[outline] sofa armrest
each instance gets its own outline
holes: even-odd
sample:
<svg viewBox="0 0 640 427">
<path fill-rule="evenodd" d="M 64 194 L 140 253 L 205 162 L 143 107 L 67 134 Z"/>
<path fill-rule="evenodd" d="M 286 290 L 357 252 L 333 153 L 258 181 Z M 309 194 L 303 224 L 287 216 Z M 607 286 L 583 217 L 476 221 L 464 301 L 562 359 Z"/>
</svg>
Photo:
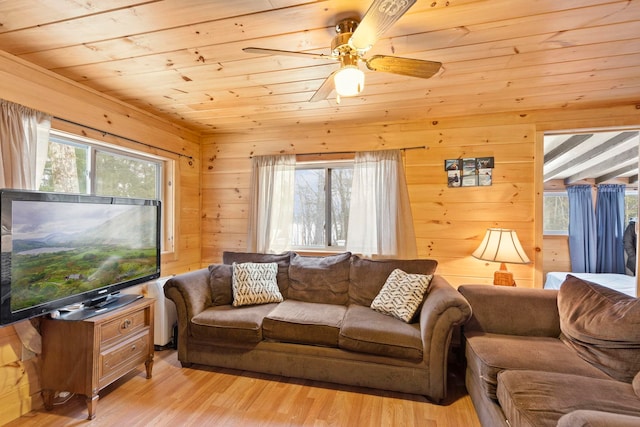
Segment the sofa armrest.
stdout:
<svg viewBox="0 0 640 427">
<path fill-rule="evenodd" d="M 640 416 L 636 416 L 612 413 L 594 410 L 576 410 L 564 415 L 560 418 L 557 424 L 558 427 L 608 427 L 612 426 L 621 427 L 635 427 L 640 425 Z"/>
<path fill-rule="evenodd" d="M 447 363 L 452 334 L 455 327 L 464 323 L 471 317 L 471 308 L 466 299 L 441 276 L 435 275 L 432 280 L 429 292 L 422 307 L 420 315 L 420 326 L 423 345 L 424 360 L 428 364 L 430 380 L 429 386 L 431 390 L 429 396 L 436 401 L 440 401 L 446 397 L 447 373 Z"/>
<path fill-rule="evenodd" d="M 211 287 L 209 285 L 209 272 L 207 268 L 197 270 L 177 275 L 168 280 L 164 286 L 164 294 L 175 303 L 179 317 L 181 309 L 185 319 L 190 319 L 201 312 L 206 308 L 212 305 Z"/>
<path fill-rule="evenodd" d="M 457 289 L 468 301 L 472 308 L 473 313 L 471 318 L 464 326 L 464 332 L 481 332 L 512 335 L 559 337 L 560 333 L 560 325 L 557 304 L 557 290 L 550 290 L 484 285 L 462 285 Z"/>
<path fill-rule="evenodd" d="M 174 302 L 176 307 L 178 330 L 178 358 L 183 363 L 187 361 L 187 343 L 189 334 L 188 330 L 190 319 L 212 305 L 211 287 L 209 285 L 209 270 L 206 268 L 180 274 L 173 277 L 166 282 L 164 286 L 164 292 L 165 296 Z"/>
</svg>

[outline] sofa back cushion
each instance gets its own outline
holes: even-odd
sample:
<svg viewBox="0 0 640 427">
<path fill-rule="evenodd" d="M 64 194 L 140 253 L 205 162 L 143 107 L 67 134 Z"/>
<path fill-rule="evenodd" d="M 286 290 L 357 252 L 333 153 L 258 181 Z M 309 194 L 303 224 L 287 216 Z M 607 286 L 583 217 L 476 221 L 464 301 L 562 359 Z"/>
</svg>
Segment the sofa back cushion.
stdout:
<svg viewBox="0 0 640 427">
<path fill-rule="evenodd" d="M 397 268 L 407 273 L 413 274 L 434 275 L 437 265 L 437 261 L 428 259 L 403 260 L 393 259 L 383 259 L 373 260 L 361 258 L 355 254 L 351 259 L 350 272 L 349 301 L 351 303 L 369 307 L 382 288 L 390 274 Z"/>
<path fill-rule="evenodd" d="M 289 277 L 288 272 L 290 260 L 290 252 L 286 252 L 281 254 L 270 254 L 243 252 L 239 252 L 223 251 L 223 263 L 230 265 L 234 263 L 278 263 L 277 281 L 280 292 L 284 298 L 286 298 L 289 285 Z"/>
<path fill-rule="evenodd" d="M 348 295 L 349 285 L 349 269 L 351 253 L 346 252 L 340 254 L 328 256 L 302 256 L 293 252 L 291 256 L 289 271 L 289 281 L 288 298 L 300 301 L 330 304 L 339 304 L 346 305 L 349 299 Z"/>
<path fill-rule="evenodd" d="M 209 283 L 211 290 L 211 303 L 216 306 L 232 304 L 233 299 L 232 286 L 232 280 L 233 270 L 232 265 L 217 264 L 213 264 L 208 267 L 210 276 L 209 277 Z"/>
<path fill-rule="evenodd" d="M 631 383 L 635 375 L 640 369 L 640 300 L 603 286 L 568 275 L 558 292 L 558 306 L 563 342 L 575 350 L 582 358 L 617 380 Z"/>
</svg>

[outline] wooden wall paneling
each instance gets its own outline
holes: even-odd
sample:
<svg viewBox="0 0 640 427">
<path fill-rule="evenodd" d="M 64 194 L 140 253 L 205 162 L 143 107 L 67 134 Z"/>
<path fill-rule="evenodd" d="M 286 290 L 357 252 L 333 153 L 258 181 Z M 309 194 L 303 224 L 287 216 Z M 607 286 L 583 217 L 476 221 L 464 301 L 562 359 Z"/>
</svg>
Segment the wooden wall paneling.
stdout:
<svg viewBox="0 0 640 427">
<path fill-rule="evenodd" d="M 0 91 L 3 99 L 27 106 L 71 121 L 192 157 L 191 161 L 174 155 L 175 164 L 174 183 L 176 201 L 175 220 L 174 253 L 162 253 L 162 274 L 174 274 L 200 267 L 202 255 L 200 225 L 200 152 L 199 135 L 79 85 L 0 51 Z M 11 411 L 12 416 L 27 412 L 39 405 L 39 382 L 22 380 L 7 390 L 0 389 L 2 418 Z M 10 326 L 0 328 L 0 354 L 4 360 L 9 348 L 21 354 L 21 344 L 15 334 L 10 334 L 7 342 L 7 333 L 14 329 Z M 27 362 L 22 362 L 18 358 L 0 363 L 0 375 L 9 375 L 7 371 L 22 369 L 29 375 L 30 370 L 25 368 Z M 123 146 L 158 155 L 172 157 L 159 150 L 120 141 Z M 87 129 L 81 134 L 91 134 Z"/>
<path fill-rule="evenodd" d="M 0 426 L 27 413 L 33 408 L 42 407 L 42 400 L 39 395 L 40 390 L 37 365 L 37 359 L 22 360 L 22 344 L 13 327 L 9 326 L 0 327 L 0 409 Z"/>
<path fill-rule="evenodd" d="M 50 72 L 40 69 L 17 58 L 0 52 L 0 91 L 4 99 L 28 106 L 83 125 L 142 142 L 191 157 L 191 160 L 168 154 L 162 151 L 115 139 L 111 141 L 130 148 L 175 159 L 176 166 L 175 177 L 176 217 L 175 254 L 163 254 L 162 273 L 171 274 L 200 266 L 200 247 L 195 247 L 183 257 L 178 251 L 186 246 L 180 242 L 181 237 L 189 238 L 192 246 L 199 240 L 199 220 L 194 221 L 194 217 L 199 219 L 200 199 L 200 151 L 199 136 L 194 133 L 86 88 Z M 75 131 L 90 136 L 96 132 L 57 122 L 58 127 L 75 128 Z"/>
<path fill-rule="evenodd" d="M 249 156 L 293 152 L 299 153 L 310 152 L 353 151 L 426 145 L 428 149 L 406 150 L 406 170 L 420 256 L 448 260 L 441 269 L 453 283 L 483 282 L 485 273 L 492 277 L 495 267 L 474 259 L 470 255 L 482 238 L 488 226 L 505 226 L 517 228 L 526 251 L 533 257 L 534 155 L 534 127 L 530 124 L 514 124 L 503 118 L 501 126 L 482 126 L 482 120 L 471 119 L 471 124 L 461 120 L 447 122 L 445 127 L 436 122 L 405 122 L 369 127 L 336 125 L 335 131 L 327 130 L 332 125 L 275 131 L 214 135 L 203 138 L 203 164 L 203 218 L 203 263 L 214 262 L 226 248 L 214 245 L 227 244 L 233 250 L 245 243 L 246 235 L 250 169 Z M 494 185 L 490 187 L 448 188 L 444 160 L 448 158 L 494 156 L 496 160 Z M 533 286 L 532 266 L 520 266 L 516 269 L 518 282 L 525 286 Z M 223 180 L 229 174 L 233 179 Z"/>
<path fill-rule="evenodd" d="M 543 237 L 544 229 L 544 182 L 542 177 L 544 176 L 544 132 L 537 130 L 535 134 L 535 145 L 534 150 L 535 154 L 534 173 L 533 181 L 534 185 L 534 215 L 538 220 L 534 222 L 534 235 L 533 237 L 534 251 L 532 255 L 535 266 L 534 279 L 535 287 L 543 287 L 545 278 L 544 271 L 545 254 L 543 252 L 545 248 Z"/>
<path fill-rule="evenodd" d="M 544 259 L 542 268 L 545 276 L 548 272 L 555 271 L 571 271 L 571 263 L 569 253 L 568 236 L 558 236 L 546 235 L 543 239 L 543 255 Z"/>
</svg>

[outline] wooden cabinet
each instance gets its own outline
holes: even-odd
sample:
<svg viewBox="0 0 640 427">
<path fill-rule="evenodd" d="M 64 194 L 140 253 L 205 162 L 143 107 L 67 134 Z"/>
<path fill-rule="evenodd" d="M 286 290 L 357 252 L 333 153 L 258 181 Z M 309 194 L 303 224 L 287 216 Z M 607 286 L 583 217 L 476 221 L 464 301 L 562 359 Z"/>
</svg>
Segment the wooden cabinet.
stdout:
<svg viewBox="0 0 640 427">
<path fill-rule="evenodd" d="M 94 419 L 99 391 L 143 363 L 145 364 L 147 378 L 151 378 L 154 354 L 153 323 L 153 300 L 144 298 L 120 308 L 88 319 L 72 321 L 66 320 L 43 319 L 41 324 L 42 342 L 42 369 L 41 380 L 45 407 L 51 410 L 55 391 L 66 391 L 86 396 L 89 419 Z"/>
</svg>

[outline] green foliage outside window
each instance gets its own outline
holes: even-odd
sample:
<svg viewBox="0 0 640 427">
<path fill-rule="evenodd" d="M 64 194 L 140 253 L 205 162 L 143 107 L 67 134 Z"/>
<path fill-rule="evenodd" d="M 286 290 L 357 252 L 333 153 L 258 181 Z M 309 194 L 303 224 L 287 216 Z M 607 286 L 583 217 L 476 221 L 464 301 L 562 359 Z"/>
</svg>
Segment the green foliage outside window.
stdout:
<svg viewBox="0 0 640 427">
<path fill-rule="evenodd" d="M 159 199 L 159 193 L 161 173 L 161 163 L 125 154 L 118 154 L 88 145 L 58 137 L 52 137 L 49 143 L 48 154 L 39 190 L 44 191 L 70 193 L 92 194 L 108 196 L 153 199 Z"/>
</svg>

